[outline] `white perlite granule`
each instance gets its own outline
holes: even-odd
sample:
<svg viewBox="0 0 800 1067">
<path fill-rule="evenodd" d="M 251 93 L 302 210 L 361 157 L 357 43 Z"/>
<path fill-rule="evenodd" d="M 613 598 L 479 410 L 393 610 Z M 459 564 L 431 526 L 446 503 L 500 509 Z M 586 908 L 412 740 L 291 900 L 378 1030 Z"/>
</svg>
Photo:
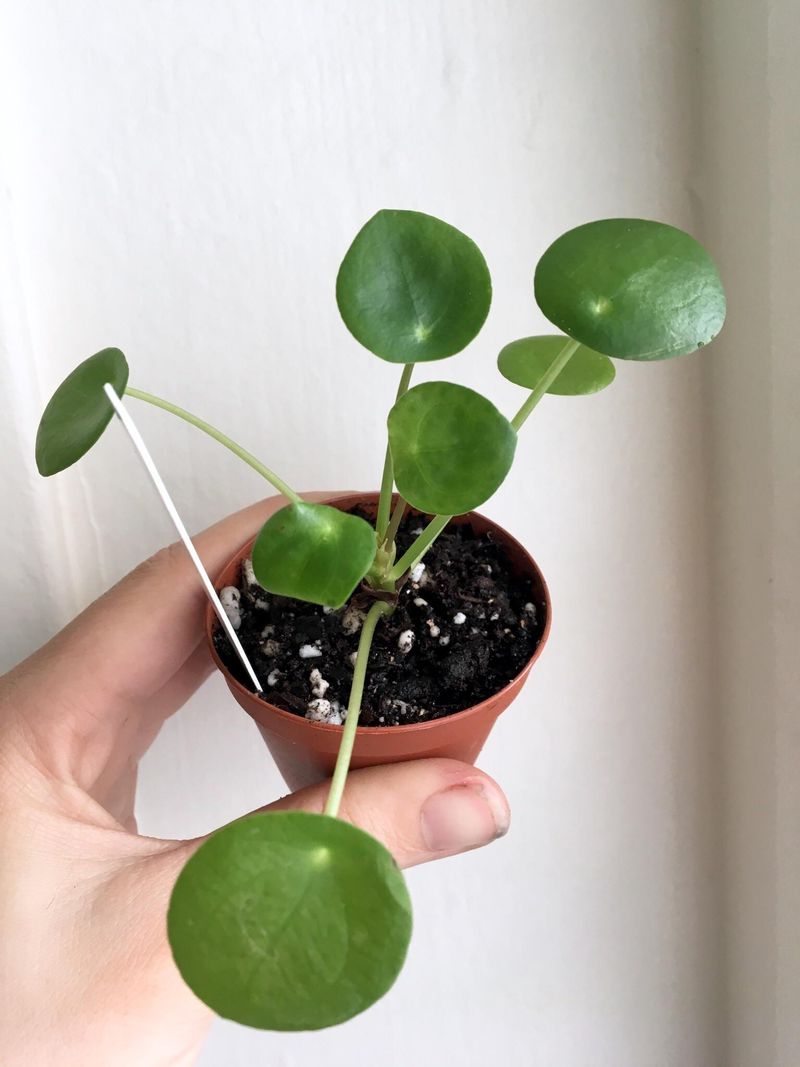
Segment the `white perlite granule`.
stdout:
<svg viewBox="0 0 800 1067">
<path fill-rule="evenodd" d="M 439 626 L 435 624 L 433 620 L 429 619 L 430 620 L 426 620 L 426 625 L 428 626 L 431 637 L 435 638 L 439 636 L 441 631 Z"/>
<path fill-rule="evenodd" d="M 242 576 L 252 596 L 256 590 L 263 590 L 263 588 L 257 580 L 253 568 L 252 560 L 248 558 L 242 561 Z M 266 610 L 269 606 L 269 602 L 262 597 L 254 597 L 254 605 L 261 610 Z"/>
<path fill-rule="evenodd" d="M 365 613 L 359 609 L 352 606 L 347 607 L 342 617 L 341 623 L 342 629 L 346 634 L 351 635 L 359 631 L 365 617 Z"/>
<path fill-rule="evenodd" d="M 450 636 L 446 634 L 440 637 L 439 642 L 440 646 L 445 646 L 449 645 L 450 641 Z"/>
<path fill-rule="evenodd" d="M 406 630 L 399 635 L 398 642 L 398 648 L 403 655 L 408 654 L 413 646 L 415 639 L 415 633 L 411 630 Z"/>
<path fill-rule="evenodd" d="M 408 703 L 398 698 L 387 700 L 386 705 L 387 709 L 393 709 L 399 712 L 400 715 L 408 715 L 410 706 Z"/>
<path fill-rule="evenodd" d="M 273 638 L 267 638 L 262 645 L 262 650 L 265 655 L 271 657 L 278 655 L 281 649 L 280 643 Z"/>
<path fill-rule="evenodd" d="M 348 658 L 352 666 L 355 666 L 357 659 L 357 651 L 353 651 L 355 652 L 351 652 Z"/>
<path fill-rule="evenodd" d="M 524 605 L 524 611 L 528 614 L 535 616 L 536 614 L 536 608 L 534 604 L 529 602 Z"/>
<path fill-rule="evenodd" d="M 413 584 L 421 584 L 425 573 L 426 567 L 424 561 L 416 564 L 410 573 L 410 579 Z"/>
<path fill-rule="evenodd" d="M 313 695 L 318 698 L 323 698 L 329 687 L 330 683 L 322 677 L 320 670 L 315 668 L 310 671 L 309 679 L 311 690 Z"/>
<path fill-rule="evenodd" d="M 309 702 L 305 715 L 308 720 L 324 723 L 331 725 L 342 725 L 343 719 L 338 702 L 334 701 L 332 702 L 323 698 L 319 698 Z"/>
<path fill-rule="evenodd" d="M 424 607 L 428 606 L 428 602 L 424 598 L 420 597 L 416 597 L 413 601 L 414 605 L 418 607 Z"/>
<path fill-rule="evenodd" d="M 458 611 L 453 617 L 453 623 L 456 625 L 463 625 L 466 621 L 466 615 L 462 612 Z"/>
<path fill-rule="evenodd" d="M 267 678 L 267 682 L 268 686 L 273 687 L 275 686 L 282 675 L 281 671 L 277 669 L 273 669 L 269 674 Z"/>
<path fill-rule="evenodd" d="M 241 598 L 240 592 L 236 587 L 228 586 L 223 588 L 219 594 L 220 601 L 231 624 L 236 631 L 241 627 L 240 597 Z"/>
<path fill-rule="evenodd" d="M 320 657 L 322 654 L 320 648 L 315 645 L 307 644 L 301 646 L 298 653 L 301 659 L 306 659 Z"/>
<path fill-rule="evenodd" d="M 397 713 L 399 717 L 408 719 L 414 716 L 418 717 L 424 715 L 427 710 L 419 706 L 402 700 L 398 698 L 392 698 L 385 701 L 382 705 L 382 710 L 389 712 L 393 711 Z M 386 721 L 384 715 L 379 721 Z"/>
</svg>

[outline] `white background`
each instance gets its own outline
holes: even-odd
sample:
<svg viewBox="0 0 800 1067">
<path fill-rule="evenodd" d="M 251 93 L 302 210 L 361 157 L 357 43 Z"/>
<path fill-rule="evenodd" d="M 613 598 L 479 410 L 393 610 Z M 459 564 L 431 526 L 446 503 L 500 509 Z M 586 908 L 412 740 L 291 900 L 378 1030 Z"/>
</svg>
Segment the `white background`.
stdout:
<svg viewBox="0 0 800 1067">
<path fill-rule="evenodd" d="M 591 218 L 622 214 L 661 218 L 701 235 L 721 262 L 732 305 L 725 338 L 710 351 L 657 366 L 619 365 L 616 386 L 594 399 L 547 398 L 524 431 L 514 472 L 487 509 L 530 547 L 550 581 L 556 618 L 551 643 L 523 695 L 496 728 L 481 763 L 505 785 L 515 812 L 511 834 L 492 848 L 409 874 L 417 920 L 410 960 L 393 992 L 365 1016 L 318 1035 L 272 1036 L 218 1023 L 200 1060 L 203 1067 L 487 1064 L 551 1067 L 794 1067 L 800 1059 L 798 889 L 798 503 L 797 236 L 796 10 L 755 0 L 507 0 L 284 2 L 189 0 L 7 0 L 0 8 L 2 199 L 0 203 L 0 279 L 3 661 L 11 664 L 172 534 L 118 429 L 76 468 L 49 482 L 38 481 L 32 460 L 35 426 L 46 396 L 75 363 L 108 344 L 127 352 L 132 384 L 176 400 L 227 430 L 301 488 L 375 487 L 380 472 L 383 422 L 397 374 L 357 346 L 338 320 L 332 288 L 337 266 L 356 229 L 380 206 L 419 208 L 447 219 L 477 240 L 491 267 L 496 295 L 487 328 L 462 356 L 422 371 L 478 387 L 511 413 L 521 397 L 495 373 L 495 353 L 505 341 L 543 329 L 530 284 L 536 258 L 560 231 Z M 282 787 L 254 728 L 215 678 L 166 728 L 143 764 L 139 818 L 145 833 L 182 836 L 202 832 L 277 795 Z M 162 413 L 137 408 L 140 425 L 190 526 L 197 528 L 257 497 L 263 486 L 228 454 Z"/>
</svg>

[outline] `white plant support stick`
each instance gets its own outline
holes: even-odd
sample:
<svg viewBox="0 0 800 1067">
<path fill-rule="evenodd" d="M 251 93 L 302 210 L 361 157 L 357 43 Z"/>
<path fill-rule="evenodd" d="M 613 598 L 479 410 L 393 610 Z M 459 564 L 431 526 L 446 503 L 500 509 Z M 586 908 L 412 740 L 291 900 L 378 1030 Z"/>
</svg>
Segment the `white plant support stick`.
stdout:
<svg viewBox="0 0 800 1067">
<path fill-rule="evenodd" d="M 263 689 L 248 658 L 190 538 L 183 522 L 134 421 L 111 385 L 105 383 L 104 390 L 116 413 L 129 436 L 169 515 L 199 575 L 205 590 L 219 619 L 243 665 L 251 678 L 257 692 L 262 693 Z"/>
</svg>

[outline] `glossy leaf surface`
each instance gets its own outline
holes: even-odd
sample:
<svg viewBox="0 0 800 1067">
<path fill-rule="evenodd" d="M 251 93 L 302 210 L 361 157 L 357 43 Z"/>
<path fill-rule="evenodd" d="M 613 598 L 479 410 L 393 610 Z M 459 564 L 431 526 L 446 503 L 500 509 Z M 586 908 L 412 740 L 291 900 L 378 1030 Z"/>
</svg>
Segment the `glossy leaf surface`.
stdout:
<svg viewBox="0 0 800 1067">
<path fill-rule="evenodd" d="M 636 360 L 658 360 L 691 352 L 713 340 L 722 328 L 726 310 L 725 294 L 715 264 L 706 250 L 691 236 L 664 223 L 635 219 L 609 219 L 585 224 L 562 235 L 547 249 L 536 268 L 534 284 L 536 300 L 547 318 L 569 336 L 592 349 L 613 357 Z"/>
<path fill-rule="evenodd" d="M 259 583 L 271 593 L 333 607 L 344 604 L 371 566 L 376 552 L 375 530 L 364 520 L 327 505 L 303 502 L 290 504 L 274 514 L 262 528 L 254 544 L 252 560 L 255 575 Z"/>
<path fill-rule="evenodd" d="M 200 847 L 181 872 L 173 891 L 168 914 L 168 935 L 176 963 L 189 988 L 219 1015 L 253 1027 L 282 1031 L 319 1029 L 345 1021 L 369 1007 L 391 987 L 403 964 L 412 931 L 411 904 L 403 878 L 390 853 L 378 841 L 348 823 L 326 816 L 300 812 L 279 812 L 246 817 L 217 832 Z"/>
<path fill-rule="evenodd" d="M 425 362 L 446 358 L 460 351 L 477 335 L 487 317 L 491 300 L 491 280 L 484 257 L 472 240 L 452 226 L 432 216 L 412 211 L 382 210 L 369 220 L 353 241 L 340 267 L 336 289 L 338 308 L 348 329 L 361 344 L 384 360 L 395 363 Z"/>
<path fill-rule="evenodd" d="M 563 336 L 544 335 L 519 339 L 505 346 L 498 356 L 498 367 L 504 377 L 515 384 L 534 390 L 570 339 Z M 615 379 L 615 369 L 613 363 L 608 357 L 581 345 L 573 354 L 566 365 L 549 387 L 547 393 L 565 396 L 588 395 L 604 389 Z"/>
<path fill-rule="evenodd" d="M 516 435 L 508 420 L 485 398 L 467 387 L 445 382 L 431 382 L 419 385 L 407 392 L 393 407 L 388 417 L 389 439 L 398 491 L 412 506 L 429 513 L 452 515 L 468 512 L 486 501 L 503 482 L 512 464 L 516 445 Z"/>
<path fill-rule="evenodd" d="M 79 460 L 97 441 L 113 417 L 113 409 L 103 390 L 105 384 L 111 384 L 119 395 L 123 394 L 127 384 L 129 369 L 123 353 L 118 348 L 107 348 L 90 357 L 75 368 L 60 385 L 45 408 L 37 432 L 35 451 L 36 463 L 40 474 L 50 476 L 67 468 Z"/>
</svg>

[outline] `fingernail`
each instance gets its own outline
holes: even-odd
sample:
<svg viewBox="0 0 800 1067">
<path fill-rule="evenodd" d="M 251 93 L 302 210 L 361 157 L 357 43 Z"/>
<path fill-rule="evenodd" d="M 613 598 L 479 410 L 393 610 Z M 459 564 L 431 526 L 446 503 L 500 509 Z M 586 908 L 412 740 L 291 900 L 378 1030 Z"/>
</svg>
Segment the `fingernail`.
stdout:
<svg viewBox="0 0 800 1067">
<path fill-rule="evenodd" d="M 497 788 L 489 783 L 478 782 L 458 784 L 432 796 L 424 804 L 421 811 L 422 835 L 426 846 L 432 851 L 462 851 L 487 844 L 507 832 L 510 820 L 507 804 Z"/>
</svg>

